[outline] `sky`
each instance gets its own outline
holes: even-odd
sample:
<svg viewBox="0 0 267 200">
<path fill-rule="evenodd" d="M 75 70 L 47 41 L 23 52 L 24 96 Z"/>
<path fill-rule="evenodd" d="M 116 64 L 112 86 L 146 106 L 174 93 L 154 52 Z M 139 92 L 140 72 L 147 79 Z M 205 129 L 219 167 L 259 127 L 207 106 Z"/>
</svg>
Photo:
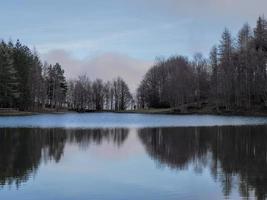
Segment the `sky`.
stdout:
<svg viewBox="0 0 267 200">
<path fill-rule="evenodd" d="M 211 47 L 219 42 L 222 31 L 227 27 L 235 35 L 244 23 L 248 22 L 253 27 L 259 15 L 266 15 L 267 1 L 263 0 L 10 0 L 6 1 L 0 0 L 0 22 L 1 26 L 0 37 L 5 40 L 15 40 L 19 38 L 21 42 L 38 51 L 42 60 L 52 64 L 56 62 L 61 63 L 68 78 L 72 79 L 86 73 L 92 80 L 98 77 L 111 80 L 117 76 L 122 76 L 129 84 L 132 90 L 136 87 L 148 68 L 152 65 L 156 57 L 167 57 L 175 55 L 181 55 L 192 57 L 195 53 L 201 52 L 207 57 Z"/>
</svg>

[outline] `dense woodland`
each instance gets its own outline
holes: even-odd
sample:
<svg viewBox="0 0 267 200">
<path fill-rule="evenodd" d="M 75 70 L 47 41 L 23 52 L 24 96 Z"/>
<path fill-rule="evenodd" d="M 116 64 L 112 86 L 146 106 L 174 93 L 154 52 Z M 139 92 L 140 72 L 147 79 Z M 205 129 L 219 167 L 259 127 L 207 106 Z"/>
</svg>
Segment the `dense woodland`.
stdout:
<svg viewBox="0 0 267 200">
<path fill-rule="evenodd" d="M 139 85 L 135 95 L 131 94 L 126 82 L 120 77 L 111 81 L 105 81 L 98 79 L 92 81 L 85 75 L 80 76 L 77 80 L 66 80 L 63 69 L 59 63 L 53 65 L 42 63 L 37 53 L 18 41 L 16 43 L 1 41 L 0 46 L 0 108 L 14 108 L 25 111 L 39 111 L 48 109 L 59 110 L 64 108 L 78 111 L 109 110 L 116 111 L 137 108 L 178 108 L 184 106 L 197 108 L 210 107 L 215 112 L 233 110 L 262 110 L 267 108 L 267 20 L 260 16 L 253 30 L 247 23 L 243 26 L 236 37 L 232 36 L 229 30 L 225 29 L 218 45 L 214 46 L 211 50 L 209 58 L 204 58 L 201 53 L 197 53 L 192 60 L 182 56 L 176 56 L 165 59 L 157 59 L 154 65 L 148 71 Z"/>
<path fill-rule="evenodd" d="M 133 107 L 133 98 L 131 94 L 127 84 L 123 79 L 119 77 L 113 81 L 109 81 L 105 82 L 100 79 L 96 79 L 95 81 L 91 82 L 87 76 L 83 75 L 78 78 L 78 80 L 73 81 L 69 81 L 68 86 L 69 89 L 67 95 L 68 108 L 74 110 L 80 111 L 85 110 L 95 110 L 99 111 L 104 110 L 111 110 L 116 111 L 125 110 Z"/>
<path fill-rule="evenodd" d="M 147 72 L 140 85 L 137 92 L 138 105 L 142 108 L 149 107 L 159 108 L 166 107 L 178 107 L 182 105 L 195 106 L 200 108 L 206 105 L 212 105 L 214 111 L 223 110 L 232 110 L 243 109 L 248 110 L 267 106 L 267 73 L 266 69 L 267 59 L 267 22 L 263 17 L 259 17 L 255 28 L 252 30 L 248 24 L 245 24 L 239 32 L 236 38 L 233 37 L 228 29 L 224 29 L 219 45 L 214 46 L 211 50 L 209 59 L 204 58 L 200 53 L 197 53 L 192 60 L 182 56 L 177 56 L 166 59 L 159 59 L 153 67 Z"/>
<path fill-rule="evenodd" d="M 77 80 L 71 81 L 67 81 L 64 75 L 64 71 L 60 64 L 50 65 L 46 63 L 42 63 L 36 52 L 31 51 L 27 46 L 23 45 L 18 41 L 14 44 L 11 42 L 7 43 L 3 41 L 0 44 L 0 108 L 16 108 L 23 111 L 43 111 L 47 109 L 59 110 L 60 109 L 71 109 L 79 111 L 88 110 L 124 110 L 132 104 L 132 96 L 126 83 L 121 77 L 111 82 L 105 82 L 101 79 L 97 79 L 94 81 L 89 81 L 88 77 L 82 76 Z"/>
<path fill-rule="evenodd" d="M 23 45 L 18 41 L 14 45 L 12 42 L 6 43 L 3 40 L 0 44 L 0 107 L 5 108 L 17 108 L 21 110 L 31 110 L 40 109 L 46 107 L 61 107 L 65 102 L 67 91 L 67 83 L 64 75 L 64 71 L 58 63 L 54 65 L 42 64 L 36 52 L 32 52 L 27 46 Z"/>
</svg>

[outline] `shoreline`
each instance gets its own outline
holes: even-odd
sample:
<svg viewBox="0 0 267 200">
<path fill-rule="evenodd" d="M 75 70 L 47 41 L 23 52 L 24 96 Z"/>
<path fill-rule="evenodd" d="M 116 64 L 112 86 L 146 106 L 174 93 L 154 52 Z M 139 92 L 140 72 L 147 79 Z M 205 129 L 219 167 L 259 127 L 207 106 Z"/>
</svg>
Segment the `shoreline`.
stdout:
<svg viewBox="0 0 267 200">
<path fill-rule="evenodd" d="M 238 112 L 230 111 L 232 112 L 209 112 L 201 111 L 183 112 L 178 112 L 172 109 L 168 110 L 163 110 L 165 111 L 157 110 L 152 110 L 154 111 L 146 110 L 142 110 L 130 111 L 132 110 L 126 111 L 118 111 L 114 113 L 124 113 L 149 114 L 157 114 L 172 115 L 176 115 L 180 116 L 187 115 L 205 115 L 224 116 L 248 116 L 263 117 L 267 117 L 267 112 L 250 111 Z"/>
<path fill-rule="evenodd" d="M 14 112 L 0 112 L 0 117 L 7 116 L 31 116 L 35 115 L 50 114 L 59 114 L 72 113 L 75 111 L 60 111 L 56 112 L 58 111 L 45 112 L 44 110 L 44 112 L 38 111 L 40 112 L 30 111 L 16 111 Z"/>
<path fill-rule="evenodd" d="M 172 108 L 168 108 L 170 109 L 141 109 L 135 110 L 115 111 L 106 110 L 100 111 L 87 111 L 81 112 L 68 110 L 64 111 L 41 111 L 37 112 L 31 111 L 26 111 L 0 112 L 0 117 L 9 116 L 29 116 L 47 114 L 56 114 L 77 113 L 119 113 L 124 114 L 122 113 L 129 114 L 152 114 L 173 115 L 181 115 L 179 116 L 186 115 L 204 115 L 225 116 L 248 116 L 263 117 L 267 117 L 267 112 L 261 111 L 232 111 L 222 112 L 224 111 L 217 112 L 202 110 L 201 109 L 192 111 L 186 111 L 182 112 Z"/>
</svg>

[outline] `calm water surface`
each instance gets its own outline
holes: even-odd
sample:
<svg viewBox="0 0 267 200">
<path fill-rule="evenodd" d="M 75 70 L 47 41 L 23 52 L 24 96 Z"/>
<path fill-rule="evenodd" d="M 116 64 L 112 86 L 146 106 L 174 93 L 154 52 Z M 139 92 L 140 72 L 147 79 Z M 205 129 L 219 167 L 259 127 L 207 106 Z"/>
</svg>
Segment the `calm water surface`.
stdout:
<svg viewBox="0 0 267 200">
<path fill-rule="evenodd" d="M 58 200 L 79 199 L 83 200 L 94 199 L 134 200 L 139 199 L 243 199 L 265 199 L 267 192 L 267 125 L 265 125 L 266 118 L 240 117 L 187 116 L 108 114 L 71 114 L 72 120 L 66 115 L 46 115 L 23 117 L 0 117 L 0 199 L 41 200 L 53 199 Z M 183 122 L 187 127 L 181 127 Z M 104 128 L 99 127 L 105 124 Z"/>
<path fill-rule="evenodd" d="M 86 113 L 82 114 L 76 113 L 70 113 L 66 114 L 46 114 L 29 116 L 5 117 L 0 117 L 0 127 L 24 127 L 61 128 L 133 128 L 156 127 L 187 127 L 210 126 L 219 126 L 230 125 L 234 126 L 239 125 L 260 125 L 264 124 L 267 125 L 267 117 L 251 117 L 229 116 L 200 115 L 176 115 L 146 114 L 137 114 L 115 113 Z"/>
</svg>

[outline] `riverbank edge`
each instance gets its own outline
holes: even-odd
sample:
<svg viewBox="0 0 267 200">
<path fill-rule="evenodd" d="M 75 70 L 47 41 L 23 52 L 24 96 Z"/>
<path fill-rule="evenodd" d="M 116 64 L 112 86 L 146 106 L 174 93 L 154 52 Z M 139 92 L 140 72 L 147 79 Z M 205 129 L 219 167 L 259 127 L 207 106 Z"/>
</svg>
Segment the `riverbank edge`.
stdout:
<svg viewBox="0 0 267 200">
<path fill-rule="evenodd" d="M 61 111 L 55 112 L 57 111 L 49 112 L 37 112 L 31 111 L 33 112 L 29 111 L 17 111 L 15 112 L 5 112 L 1 113 L 0 111 L 0 117 L 3 116 L 31 116 L 35 115 L 48 114 L 59 114 L 72 113 L 76 113 L 73 111 Z"/>
<path fill-rule="evenodd" d="M 7 112 L 1 113 L 0 111 L 0 117 L 3 116 L 29 116 L 45 114 L 56 114 L 77 113 L 119 113 L 138 114 L 154 114 L 175 115 L 190 115 L 194 114 L 201 115 L 208 115 L 229 116 L 261 116 L 266 117 L 267 115 L 267 111 L 229 111 L 225 112 L 221 111 L 217 112 L 204 110 L 186 111 L 181 112 L 180 109 L 178 112 L 176 109 L 172 108 L 167 108 L 169 109 L 141 109 L 135 110 L 115 111 L 110 111 L 106 110 L 102 111 L 93 111 L 83 112 L 69 111 L 65 111 L 37 112 L 20 111 L 12 112 Z"/>
</svg>

